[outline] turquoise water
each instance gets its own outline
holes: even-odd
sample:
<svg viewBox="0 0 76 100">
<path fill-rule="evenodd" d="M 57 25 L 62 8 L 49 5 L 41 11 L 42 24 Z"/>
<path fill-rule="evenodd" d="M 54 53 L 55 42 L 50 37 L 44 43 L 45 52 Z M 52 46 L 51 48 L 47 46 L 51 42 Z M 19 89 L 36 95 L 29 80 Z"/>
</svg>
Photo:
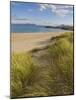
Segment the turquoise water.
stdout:
<svg viewBox="0 0 76 100">
<path fill-rule="evenodd" d="M 18 33 L 30 33 L 34 32 L 32 33 L 37 32 L 64 32 L 68 30 L 59 29 L 51 28 L 46 28 L 42 26 L 33 25 L 29 24 L 25 25 L 27 24 L 11 24 L 11 32 Z"/>
</svg>

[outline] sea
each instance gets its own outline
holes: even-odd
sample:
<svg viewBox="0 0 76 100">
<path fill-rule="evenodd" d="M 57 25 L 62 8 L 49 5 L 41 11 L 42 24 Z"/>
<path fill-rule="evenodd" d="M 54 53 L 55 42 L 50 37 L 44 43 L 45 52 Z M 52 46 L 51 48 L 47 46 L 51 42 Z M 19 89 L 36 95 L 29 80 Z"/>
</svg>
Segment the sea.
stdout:
<svg viewBox="0 0 76 100">
<path fill-rule="evenodd" d="M 58 29 L 56 28 L 57 29 L 53 28 L 47 28 L 43 26 L 41 26 L 30 24 L 11 24 L 11 30 L 10 28 L 11 33 L 30 33 L 43 32 L 65 32 L 69 30 Z"/>
</svg>

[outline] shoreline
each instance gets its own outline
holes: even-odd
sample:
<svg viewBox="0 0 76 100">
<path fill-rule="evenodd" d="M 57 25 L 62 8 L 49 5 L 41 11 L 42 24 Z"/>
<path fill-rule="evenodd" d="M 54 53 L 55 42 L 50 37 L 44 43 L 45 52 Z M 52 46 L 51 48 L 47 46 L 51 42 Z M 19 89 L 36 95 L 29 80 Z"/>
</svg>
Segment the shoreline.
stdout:
<svg viewBox="0 0 76 100">
<path fill-rule="evenodd" d="M 21 53 L 29 51 L 33 49 L 40 48 L 47 46 L 48 44 L 49 39 L 51 39 L 53 37 L 58 36 L 65 33 L 66 32 L 49 32 L 43 33 L 45 32 L 40 32 L 38 33 L 22 33 L 24 34 L 20 33 L 12 33 L 11 36 L 11 52 L 14 53 Z"/>
</svg>

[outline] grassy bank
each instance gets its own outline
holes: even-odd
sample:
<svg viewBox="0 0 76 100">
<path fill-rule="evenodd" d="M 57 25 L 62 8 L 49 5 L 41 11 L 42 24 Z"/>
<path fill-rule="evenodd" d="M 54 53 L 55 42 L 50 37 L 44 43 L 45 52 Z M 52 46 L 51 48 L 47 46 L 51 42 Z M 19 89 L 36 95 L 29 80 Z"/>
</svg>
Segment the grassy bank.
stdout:
<svg viewBox="0 0 76 100">
<path fill-rule="evenodd" d="M 62 95 L 66 95 L 73 94 L 73 33 L 66 33 L 60 36 L 54 37 L 50 40 L 50 43 L 51 45 L 47 46 L 46 49 L 37 50 L 37 49 L 34 50 L 30 52 L 23 54 L 25 53 L 18 54 L 14 54 L 12 57 L 11 75 L 11 94 L 12 98 L 16 97 L 20 97 L 25 96 L 25 97 L 32 96 L 47 96 Z M 55 43 L 51 44 L 53 42 Z"/>
</svg>

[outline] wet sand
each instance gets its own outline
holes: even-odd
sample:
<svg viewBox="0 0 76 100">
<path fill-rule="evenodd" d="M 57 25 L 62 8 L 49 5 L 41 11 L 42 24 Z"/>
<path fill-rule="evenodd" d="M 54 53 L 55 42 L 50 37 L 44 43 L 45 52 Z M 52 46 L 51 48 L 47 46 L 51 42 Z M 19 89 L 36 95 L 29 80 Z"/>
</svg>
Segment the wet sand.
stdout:
<svg viewBox="0 0 76 100">
<path fill-rule="evenodd" d="M 64 33 L 65 32 L 49 32 L 47 33 L 11 33 L 11 51 L 16 53 L 20 53 L 29 51 L 36 48 L 41 48 L 48 45 L 48 42 L 46 41 L 50 41 L 48 40 L 55 36 L 58 36 Z"/>
</svg>

